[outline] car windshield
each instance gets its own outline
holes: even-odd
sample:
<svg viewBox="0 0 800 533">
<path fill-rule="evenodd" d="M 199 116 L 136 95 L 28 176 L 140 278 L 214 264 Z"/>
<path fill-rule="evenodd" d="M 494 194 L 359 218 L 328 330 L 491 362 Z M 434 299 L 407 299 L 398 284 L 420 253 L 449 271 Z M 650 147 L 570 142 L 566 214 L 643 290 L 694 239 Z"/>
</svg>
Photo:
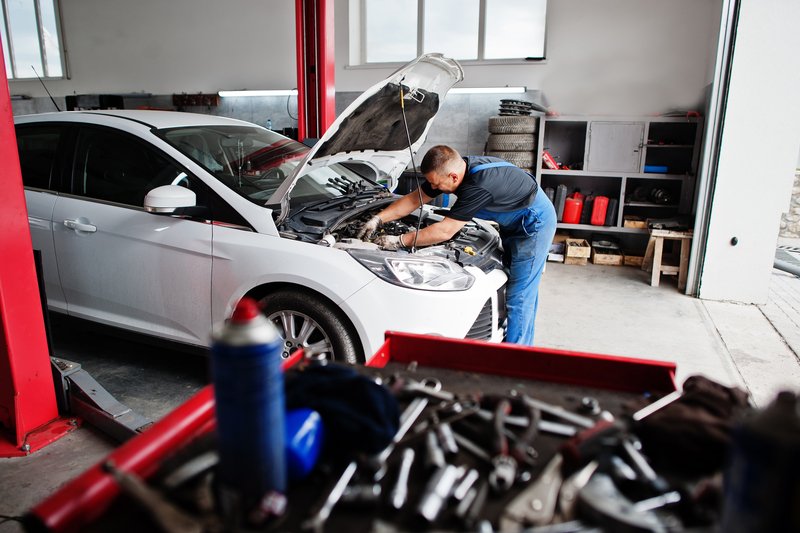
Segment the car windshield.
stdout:
<svg viewBox="0 0 800 533">
<path fill-rule="evenodd" d="M 221 182 L 239 194 L 260 205 L 264 204 L 295 169 L 309 150 L 307 146 L 266 129 L 254 126 L 217 125 L 184 127 L 159 130 L 158 134 L 170 144 L 203 167 Z M 353 165 L 335 164 L 310 170 L 299 179 L 291 194 L 291 205 L 338 197 L 345 193 L 368 187 L 377 187 L 375 183 L 364 178 Z"/>
</svg>

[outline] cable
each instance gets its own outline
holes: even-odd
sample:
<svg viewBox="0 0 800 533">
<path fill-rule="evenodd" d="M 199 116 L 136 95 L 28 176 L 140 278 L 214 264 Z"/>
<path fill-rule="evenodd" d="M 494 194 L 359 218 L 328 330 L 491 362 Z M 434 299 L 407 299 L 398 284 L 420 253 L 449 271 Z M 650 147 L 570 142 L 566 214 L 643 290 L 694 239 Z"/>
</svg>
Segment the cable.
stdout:
<svg viewBox="0 0 800 533">
<path fill-rule="evenodd" d="M 290 119 L 297 121 L 298 120 L 298 116 L 292 116 L 289 105 L 290 104 L 291 96 L 287 96 L 286 104 L 286 108 L 287 114 L 288 115 Z"/>
<path fill-rule="evenodd" d="M 12 521 L 21 523 L 23 521 L 23 517 L 21 516 L 16 516 L 0 515 L 0 524 L 4 524 L 4 523 Z"/>
<path fill-rule="evenodd" d="M 419 207 L 420 213 L 418 217 L 414 239 L 411 246 L 411 253 L 415 253 L 416 249 L 417 238 L 421 227 L 422 215 L 422 209 L 424 204 L 420 186 L 421 186 L 415 162 L 411 139 L 404 107 L 404 99 L 402 82 L 402 78 L 399 83 L 400 91 L 400 103 L 403 121 L 407 137 L 409 150 L 415 179 L 417 183 L 417 190 L 419 201 Z M 400 237 L 402 245 L 402 234 Z"/>
</svg>

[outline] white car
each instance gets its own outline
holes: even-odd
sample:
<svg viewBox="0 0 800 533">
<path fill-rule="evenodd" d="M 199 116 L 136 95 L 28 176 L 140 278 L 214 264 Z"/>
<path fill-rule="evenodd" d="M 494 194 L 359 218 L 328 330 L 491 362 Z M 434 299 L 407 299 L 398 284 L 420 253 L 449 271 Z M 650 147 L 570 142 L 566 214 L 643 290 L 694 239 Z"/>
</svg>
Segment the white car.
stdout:
<svg viewBox="0 0 800 533">
<path fill-rule="evenodd" d="M 504 334 L 506 273 L 502 269 L 499 236 L 489 224 L 475 219 L 449 242 L 409 252 L 388 252 L 354 237 L 359 226 L 395 198 L 384 184 L 394 184 L 421 145 L 449 88 L 463 77 L 458 63 L 434 54 L 420 57 L 359 97 L 311 148 L 251 123 L 215 116 L 162 111 L 78 111 L 16 117 L 15 122 L 33 246 L 42 253 L 47 301 L 53 311 L 190 345 L 209 346 L 212 325 L 225 319 L 239 299 L 246 295 L 259 299 L 285 340 L 285 356 L 299 345 L 346 362 L 361 362 L 381 345 L 386 330 L 500 341 Z M 381 231 L 398 233 L 442 219 L 431 205 L 404 219 L 384 226 Z"/>
</svg>

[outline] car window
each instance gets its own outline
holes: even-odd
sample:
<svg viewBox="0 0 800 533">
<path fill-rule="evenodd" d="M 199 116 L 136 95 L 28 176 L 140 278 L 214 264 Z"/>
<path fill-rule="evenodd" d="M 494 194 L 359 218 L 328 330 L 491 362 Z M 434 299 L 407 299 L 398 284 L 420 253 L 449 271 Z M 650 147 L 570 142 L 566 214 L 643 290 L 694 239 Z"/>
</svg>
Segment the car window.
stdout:
<svg viewBox="0 0 800 533">
<path fill-rule="evenodd" d="M 64 129 L 63 125 L 39 125 L 33 126 L 17 127 L 17 141 L 23 182 L 24 186 L 43 189 L 57 189 L 57 183 L 54 182 L 54 178 L 58 148 Z"/>
<path fill-rule="evenodd" d="M 246 198 L 262 205 L 292 172 L 308 151 L 308 147 L 269 130 L 254 126 L 215 125 L 211 126 L 197 126 L 163 129 L 156 132 L 167 142 L 208 170 L 217 180 Z"/>
<path fill-rule="evenodd" d="M 143 206 L 144 198 L 148 191 L 160 185 L 174 184 L 187 186 L 188 177 L 185 171 L 156 148 L 126 133 L 104 128 L 88 127 L 80 130 L 72 179 L 73 193 L 87 197 L 140 207 Z"/>
</svg>

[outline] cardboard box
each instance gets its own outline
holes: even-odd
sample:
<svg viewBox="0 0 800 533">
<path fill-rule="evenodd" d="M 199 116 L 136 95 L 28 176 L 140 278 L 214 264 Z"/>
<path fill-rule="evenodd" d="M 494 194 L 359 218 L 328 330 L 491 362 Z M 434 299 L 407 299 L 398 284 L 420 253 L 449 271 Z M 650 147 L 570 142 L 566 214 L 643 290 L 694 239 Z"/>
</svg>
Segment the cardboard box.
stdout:
<svg viewBox="0 0 800 533">
<path fill-rule="evenodd" d="M 566 249 L 564 264 L 571 264 L 586 265 L 591 254 L 591 248 L 588 242 L 584 239 L 567 238 L 565 241 Z"/>
<path fill-rule="evenodd" d="M 638 216 L 628 215 L 623 216 L 623 227 L 630 228 L 647 229 L 647 221 Z"/>
</svg>

